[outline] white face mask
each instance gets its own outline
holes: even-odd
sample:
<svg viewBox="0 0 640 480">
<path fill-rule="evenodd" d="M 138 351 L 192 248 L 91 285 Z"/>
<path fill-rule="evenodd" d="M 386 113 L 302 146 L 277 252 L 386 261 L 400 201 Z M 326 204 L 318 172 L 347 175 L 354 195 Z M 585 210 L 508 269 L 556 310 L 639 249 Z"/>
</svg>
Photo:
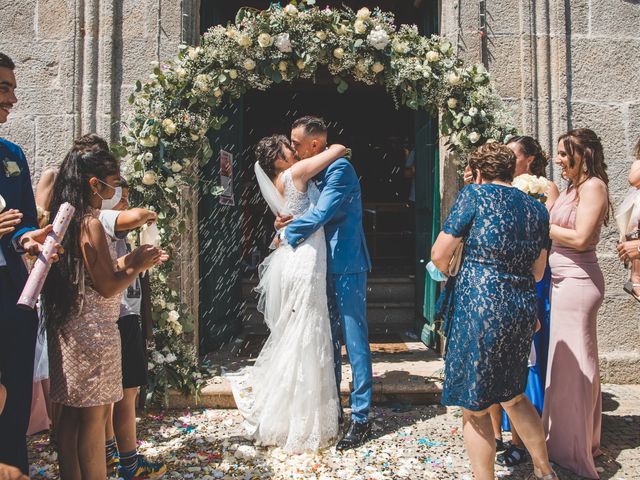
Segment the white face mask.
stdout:
<svg viewBox="0 0 640 480">
<path fill-rule="evenodd" d="M 119 203 L 122 198 L 122 187 L 113 187 L 105 182 L 98 179 L 101 183 L 115 190 L 114 194 L 111 198 L 107 199 L 103 198 L 97 191 L 96 193 L 102 200 L 101 206 L 101 210 L 111 210 Z"/>
</svg>

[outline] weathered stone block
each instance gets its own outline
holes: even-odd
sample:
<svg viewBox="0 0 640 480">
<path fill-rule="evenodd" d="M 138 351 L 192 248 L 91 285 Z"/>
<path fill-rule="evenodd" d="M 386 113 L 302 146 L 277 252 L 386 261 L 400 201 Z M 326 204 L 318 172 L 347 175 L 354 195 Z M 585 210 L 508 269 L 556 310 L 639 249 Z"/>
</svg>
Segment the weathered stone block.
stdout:
<svg viewBox="0 0 640 480">
<path fill-rule="evenodd" d="M 73 129 L 73 117 L 69 115 L 48 115 L 36 117 L 36 160 L 37 164 L 45 167 L 59 164 L 61 160 L 71 147 L 74 138 Z"/>
<path fill-rule="evenodd" d="M 639 353 L 640 335 L 638 312 L 638 302 L 628 295 L 623 296 L 616 294 L 615 289 L 622 292 L 623 278 L 611 285 L 605 296 L 598 318 L 598 345 L 600 354 L 617 351 L 634 352 Z"/>
<path fill-rule="evenodd" d="M 622 106 L 613 104 L 591 103 L 574 101 L 572 105 L 572 120 L 573 128 L 586 127 L 595 131 L 601 139 L 604 149 L 605 160 L 610 166 L 619 161 L 625 161 L 626 157 L 626 142 L 624 129 L 625 121 Z"/>
<path fill-rule="evenodd" d="M 28 87 L 41 88 L 54 87 L 58 86 L 60 70 L 59 65 L 60 53 L 60 44 L 57 42 L 42 42 L 22 43 L 14 42 L 13 59 L 16 64 L 16 76 L 19 87 Z"/>
<path fill-rule="evenodd" d="M 570 25 L 572 35 L 581 34 L 585 35 L 589 33 L 589 8 L 590 0 L 570 0 L 569 5 L 569 18 L 565 19 Z M 566 32 L 557 32 L 563 34 Z M 561 4 L 563 2 L 557 2 Z"/>
<path fill-rule="evenodd" d="M 529 66 L 526 64 L 524 70 L 521 59 L 521 51 L 523 47 L 523 42 L 527 42 L 526 36 L 508 35 L 502 35 L 498 36 L 492 36 L 489 40 L 489 69 L 502 97 L 521 98 L 530 98 L 533 92 L 530 80 L 531 78 L 530 72 L 527 72 Z"/>
<path fill-rule="evenodd" d="M 30 165 L 30 169 L 33 175 L 33 165 L 36 148 L 35 135 L 35 120 L 33 116 L 12 112 L 7 122 L 0 125 L 0 136 L 10 141 L 19 145 L 23 150 Z"/>
<path fill-rule="evenodd" d="M 3 52 L 11 56 L 15 47 L 14 42 L 16 38 L 33 38 L 34 30 L 34 14 L 36 10 L 37 0 L 15 0 L 13 1 L 4 1 L 0 3 L 0 45 L 2 45 Z"/>
<path fill-rule="evenodd" d="M 487 19 L 488 31 L 490 35 L 501 34 L 512 34 L 529 33 L 529 23 L 523 31 L 521 23 L 521 17 L 523 14 L 528 17 L 528 11 L 522 13 L 523 6 L 521 1 L 513 2 L 487 2 Z"/>
<path fill-rule="evenodd" d="M 574 101 L 585 101 L 630 102 L 637 101 L 640 88 L 640 77 L 637 73 L 640 69 L 640 39 L 598 38 L 576 38 L 571 41 L 571 81 Z"/>
<path fill-rule="evenodd" d="M 590 15 L 590 22 L 591 28 L 589 33 L 593 36 L 604 36 L 613 37 L 619 39 L 622 37 L 640 38 L 640 6 L 637 2 L 631 1 L 609 0 L 598 0 L 591 2 Z"/>
<path fill-rule="evenodd" d="M 634 352 L 614 352 L 612 353 L 606 353 L 600 356 L 600 362 L 601 378 L 604 383 L 623 384 L 637 384 L 640 370 L 640 353 Z"/>
<path fill-rule="evenodd" d="M 38 0 L 37 5 L 37 13 L 36 24 L 37 28 L 36 37 L 42 40 L 61 39 L 73 37 L 73 20 L 75 13 L 73 10 L 75 4 L 62 0 Z"/>
</svg>

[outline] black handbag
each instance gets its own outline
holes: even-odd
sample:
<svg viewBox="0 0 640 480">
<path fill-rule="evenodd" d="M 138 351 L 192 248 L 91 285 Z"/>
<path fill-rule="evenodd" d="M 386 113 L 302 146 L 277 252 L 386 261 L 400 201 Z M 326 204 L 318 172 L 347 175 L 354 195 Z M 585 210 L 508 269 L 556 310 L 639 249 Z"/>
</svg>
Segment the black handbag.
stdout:
<svg viewBox="0 0 640 480">
<path fill-rule="evenodd" d="M 446 282 L 435 305 L 435 320 L 441 322 L 442 326 L 441 334 L 448 339 L 453 320 L 455 303 L 455 290 L 456 276 L 450 276 Z"/>
</svg>

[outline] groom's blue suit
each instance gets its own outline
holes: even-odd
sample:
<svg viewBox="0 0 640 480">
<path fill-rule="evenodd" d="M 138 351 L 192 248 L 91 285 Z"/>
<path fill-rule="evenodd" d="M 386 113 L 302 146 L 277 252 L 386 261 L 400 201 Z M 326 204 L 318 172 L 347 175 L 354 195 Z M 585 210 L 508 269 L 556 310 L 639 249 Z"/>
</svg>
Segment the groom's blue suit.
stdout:
<svg viewBox="0 0 640 480">
<path fill-rule="evenodd" d="M 368 325 L 366 319 L 366 300 L 367 272 L 372 268 L 362 225 L 362 201 L 359 180 L 350 162 L 342 158 L 333 163 L 316 177 L 316 184 L 322 193 L 316 205 L 286 227 L 285 236 L 289 244 L 295 247 L 303 242 L 314 232 L 323 226 L 327 243 L 328 271 L 327 292 L 334 345 L 334 357 L 338 390 L 341 379 L 341 349 L 339 333 L 341 327 L 353 373 L 353 390 L 351 397 L 352 419 L 356 422 L 367 422 L 372 396 L 372 376 L 371 355 L 368 338 Z"/>
</svg>

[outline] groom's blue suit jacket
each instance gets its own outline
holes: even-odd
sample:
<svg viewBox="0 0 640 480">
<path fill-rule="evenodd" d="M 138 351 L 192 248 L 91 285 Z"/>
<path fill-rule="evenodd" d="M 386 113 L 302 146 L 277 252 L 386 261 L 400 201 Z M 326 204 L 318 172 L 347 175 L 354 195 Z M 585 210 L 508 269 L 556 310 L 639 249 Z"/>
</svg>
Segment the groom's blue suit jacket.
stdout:
<svg viewBox="0 0 640 480">
<path fill-rule="evenodd" d="M 362 221 L 362 201 L 359 180 L 351 163 L 344 158 L 340 158 L 323 171 L 315 178 L 316 184 L 321 191 L 318 203 L 286 227 L 285 236 L 289 244 L 295 248 L 306 240 L 310 235 L 323 226 L 328 248 L 328 272 L 334 274 L 348 274 L 364 272 L 371 270 L 371 263 L 366 244 Z"/>
</svg>

